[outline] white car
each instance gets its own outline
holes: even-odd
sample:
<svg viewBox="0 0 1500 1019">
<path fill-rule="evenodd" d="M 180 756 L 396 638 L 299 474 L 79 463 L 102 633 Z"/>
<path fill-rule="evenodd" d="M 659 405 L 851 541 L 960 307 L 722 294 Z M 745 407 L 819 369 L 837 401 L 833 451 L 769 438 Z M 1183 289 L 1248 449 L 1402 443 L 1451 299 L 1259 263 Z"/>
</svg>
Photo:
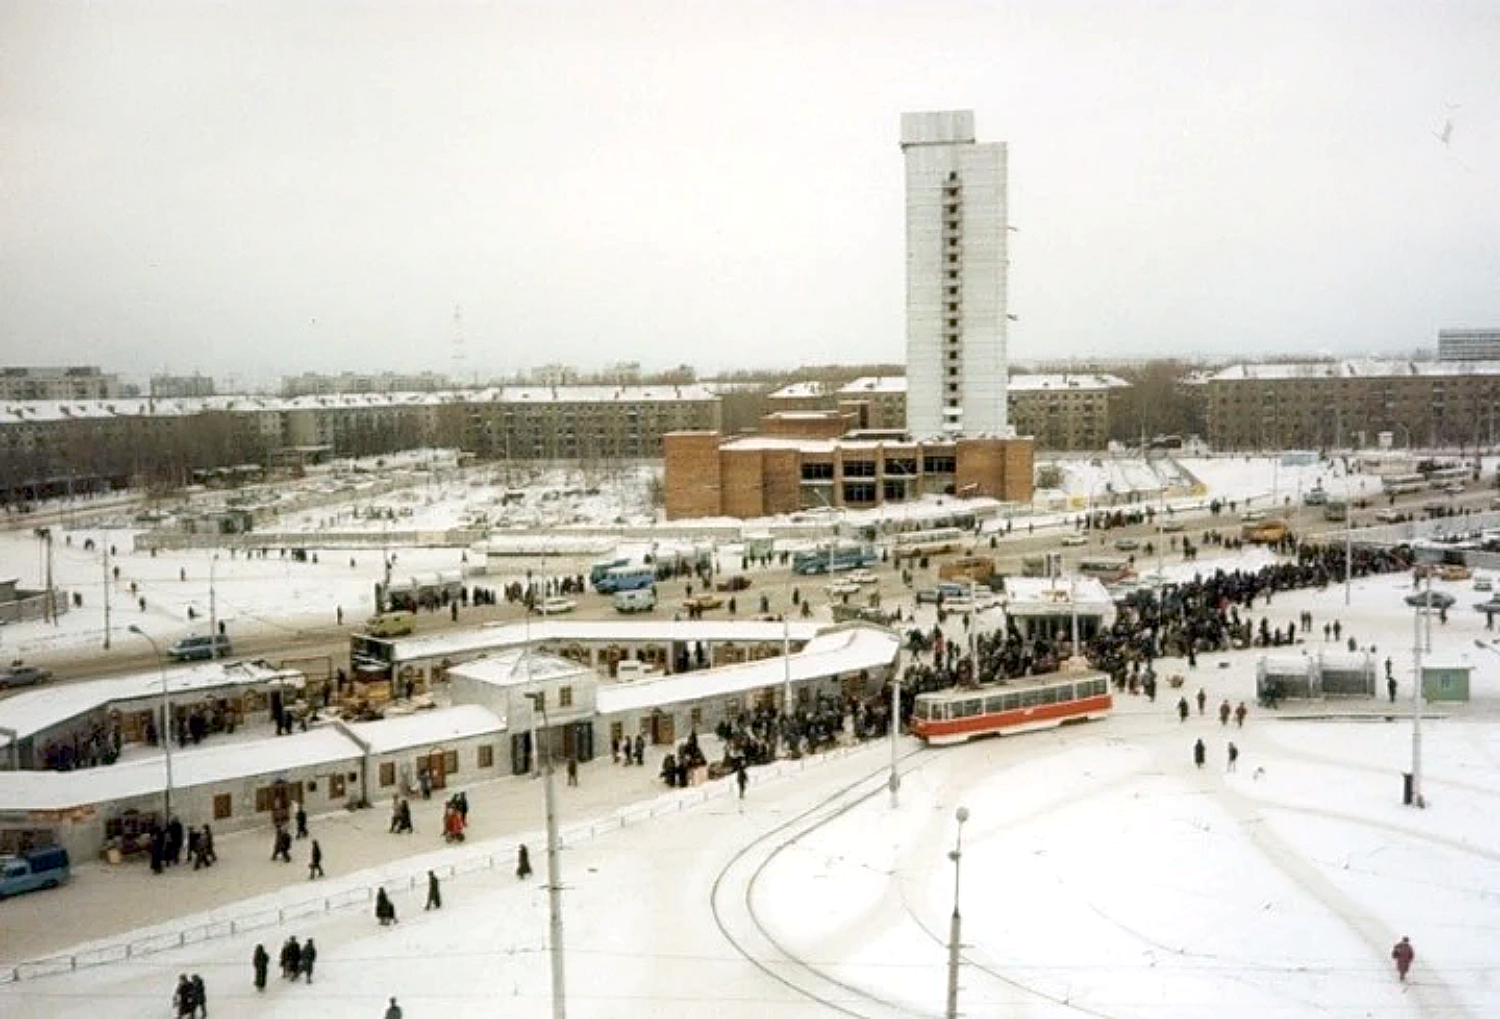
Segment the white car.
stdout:
<svg viewBox="0 0 1500 1019">
<path fill-rule="evenodd" d="M 858 585 L 864 585 L 877 583 L 878 579 L 872 572 L 866 569 L 856 569 L 848 574 L 846 579 Z"/>
<path fill-rule="evenodd" d="M 561 614 L 573 611 L 576 607 L 576 602 L 569 598 L 558 596 L 551 596 L 543 599 L 538 610 L 543 615 Z"/>
<path fill-rule="evenodd" d="M 1085 534 L 1079 533 L 1071 533 L 1061 538 L 1061 545 L 1065 547 L 1073 547 L 1086 545 L 1088 542 L 1088 538 Z"/>
<path fill-rule="evenodd" d="M 860 585 L 851 579 L 842 579 L 828 584 L 824 588 L 830 596 L 836 597 L 855 594 L 860 591 Z"/>
</svg>

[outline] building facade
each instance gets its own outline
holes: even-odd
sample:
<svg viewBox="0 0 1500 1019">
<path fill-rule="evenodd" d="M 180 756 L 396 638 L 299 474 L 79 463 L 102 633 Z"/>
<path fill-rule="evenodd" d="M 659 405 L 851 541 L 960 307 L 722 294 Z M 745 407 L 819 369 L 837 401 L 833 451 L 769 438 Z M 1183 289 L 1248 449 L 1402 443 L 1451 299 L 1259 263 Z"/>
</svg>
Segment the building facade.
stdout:
<svg viewBox="0 0 1500 1019">
<path fill-rule="evenodd" d="M 1235 365 L 1187 380 L 1186 384 L 1203 387 L 1208 443 L 1216 449 L 1348 448 L 1374 445 L 1379 432 L 1391 432 L 1397 444 L 1408 447 L 1476 447 L 1493 445 L 1497 436 L 1496 404 L 1500 399 L 1500 361 L 1441 361 L 1349 360 L 1345 361 Z"/>
<path fill-rule="evenodd" d="M 72 367 L 0 367 L 0 401 L 85 400 L 105 399 L 120 396 L 121 390 L 118 375 L 104 373 L 96 366 L 76 366 Z"/>
<path fill-rule="evenodd" d="M 924 442 L 802 438 L 764 435 L 725 439 L 716 432 L 686 432 L 667 435 L 664 444 L 664 497 L 667 519 L 721 516 L 748 518 L 794 512 L 826 506 L 865 509 L 915 500 L 930 495 L 985 496 L 1009 502 L 1029 502 L 1033 492 L 1033 451 L 1030 439 L 962 438 Z"/>
<path fill-rule="evenodd" d="M 972 111 L 903 113 L 900 131 L 906 178 L 907 350 L 907 430 L 916 438 L 1009 435 L 1006 398 L 1007 250 L 1006 149 L 1003 143 L 976 144 Z"/>
<path fill-rule="evenodd" d="M 1450 329 L 1440 330 L 1438 336 L 1438 361 L 1491 361 L 1500 360 L 1500 328 L 1483 329 Z"/>
</svg>

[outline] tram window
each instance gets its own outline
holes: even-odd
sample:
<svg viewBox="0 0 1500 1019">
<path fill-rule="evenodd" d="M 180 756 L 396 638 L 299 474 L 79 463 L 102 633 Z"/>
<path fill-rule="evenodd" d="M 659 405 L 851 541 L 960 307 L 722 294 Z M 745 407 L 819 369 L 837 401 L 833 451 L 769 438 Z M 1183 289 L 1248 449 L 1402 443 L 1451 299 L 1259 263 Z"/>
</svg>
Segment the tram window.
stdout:
<svg viewBox="0 0 1500 1019">
<path fill-rule="evenodd" d="M 984 710 L 986 714 L 992 714 L 997 713 L 1003 710 L 1003 695 L 994 695 L 986 698 L 984 702 Z"/>
<path fill-rule="evenodd" d="M 964 718 L 971 717 L 978 714 L 979 701 L 974 699 L 970 699 L 953 703 L 954 718 Z"/>
<path fill-rule="evenodd" d="M 1021 707 L 1033 707 L 1040 703 L 1040 691 L 1036 689 L 1032 689 L 1021 692 L 1020 696 L 1021 700 Z"/>
<path fill-rule="evenodd" d="M 1015 693 L 1004 694 L 1004 710 L 1017 710 L 1021 705 L 1020 695 Z"/>
</svg>

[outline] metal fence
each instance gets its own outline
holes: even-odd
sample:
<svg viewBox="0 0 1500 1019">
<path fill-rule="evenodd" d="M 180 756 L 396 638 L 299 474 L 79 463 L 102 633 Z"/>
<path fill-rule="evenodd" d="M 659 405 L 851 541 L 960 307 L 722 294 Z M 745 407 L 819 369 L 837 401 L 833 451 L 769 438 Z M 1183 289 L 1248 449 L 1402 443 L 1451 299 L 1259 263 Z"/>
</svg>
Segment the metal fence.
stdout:
<svg viewBox="0 0 1500 1019">
<path fill-rule="evenodd" d="M 486 849 L 476 845 L 473 853 L 442 867 L 420 866 L 370 884 L 271 907 L 247 905 L 241 913 L 208 921 L 185 919 L 179 924 L 168 923 L 148 934 L 135 933 L 88 946 L 80 950 L 0 967 L 0 986 L 130 960 L 251 931 L 279 926 L 289 920 L 311 917 L 373 903 L 378 889 L 414 891 L 425 886 L 429 868 L 444 878 L 508 868 L 514 864 L 516 848 Z M 602 835 L 696 807 L 716 797 L 735 795 L 735 783 L 730 776 L 699 787 L 662 794 L 651 800 L 622 807 L 602 817 L 569 826 L 559 831 L 559 847 L 578 845 Z M 799 772 L 812 766 L 844 758 L 869 744 L 865 742 L 754 769 L 757 783 Z M 543 837 L 538 832 L 522 833 L 534 841 Z"/>
</svg>

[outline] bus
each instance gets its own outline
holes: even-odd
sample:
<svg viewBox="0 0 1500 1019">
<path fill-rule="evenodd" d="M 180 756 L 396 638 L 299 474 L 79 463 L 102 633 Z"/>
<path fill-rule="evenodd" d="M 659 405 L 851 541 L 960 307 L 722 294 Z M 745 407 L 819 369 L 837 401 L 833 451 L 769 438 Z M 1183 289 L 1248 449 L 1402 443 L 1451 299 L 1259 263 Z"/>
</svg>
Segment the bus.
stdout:
<svg viewBox="0 0 1500 1019">
<path fill-rule="evenodd" d="M 1382 483 L 1384 492 L 1389 495 L 1398 495 L 1421 491 L 1426 489 L 1429 483 L 1426 475 L 1419 473 L 1390 474 L 1383 478 Z"/>
<path fill-rule="evenodd" d="M 921 693 L 916 697 L 910 731 L 930 745 L 952 744 L 990 735 L 1024 732 L 1107 717 L 1113 707 L 1108 675 L 1090 670 L 1064 671 L 1002 683 Z"/>
<path fill-rule="evenodd" d="M 915 557 L 945 553 L 961 549 L 966 533 L 958 527 L 947 527 L 903 532 L 892 535 L 890 544 L 894 558 Z"/>
<path fill-rule="evenodd" d="M 614 555 L 597 561 L 590 565 L 589 578 L 590 584 L 596 588 L 611 570 L 632 566 L 636 562 L 630 556 Z"/>
<path fill-rule="evenodd" d="M 1449 465 L 1434 468 L 1426 473 L 1426 480 L 1434 487 L 1439 487 L 1452 482 L 1468 482 L 1471 478 L 1471 468 L 1461 465 Z"/>
<path fill-rule="evenodd" d="M 605 594 L 643 589 L 652 586 L 656 579 L 656 567 L 651 564 L 633 564 L 609 569 L 593 585 L 598 593 Z"/>
<path fill-rule="evenodd" d="M 1076 569 L 1080 575 L 1097 579 L 1106 584 L 1116 583 L 1127 579 L 1133 575 L 1134 571 L 1127 559 L 1115 557 L 1094 557 L 1081 559 Z"/>
<path fill-rule="evenodd" d="M 879 556 L 872 546 L 865 545 L 843 545 L 819 549 L 800 551 L 794 554 L 792 568 L 795 574 L 807 575 L 847 571 L 873 565 L 879 561 Z"/>
</svg>

